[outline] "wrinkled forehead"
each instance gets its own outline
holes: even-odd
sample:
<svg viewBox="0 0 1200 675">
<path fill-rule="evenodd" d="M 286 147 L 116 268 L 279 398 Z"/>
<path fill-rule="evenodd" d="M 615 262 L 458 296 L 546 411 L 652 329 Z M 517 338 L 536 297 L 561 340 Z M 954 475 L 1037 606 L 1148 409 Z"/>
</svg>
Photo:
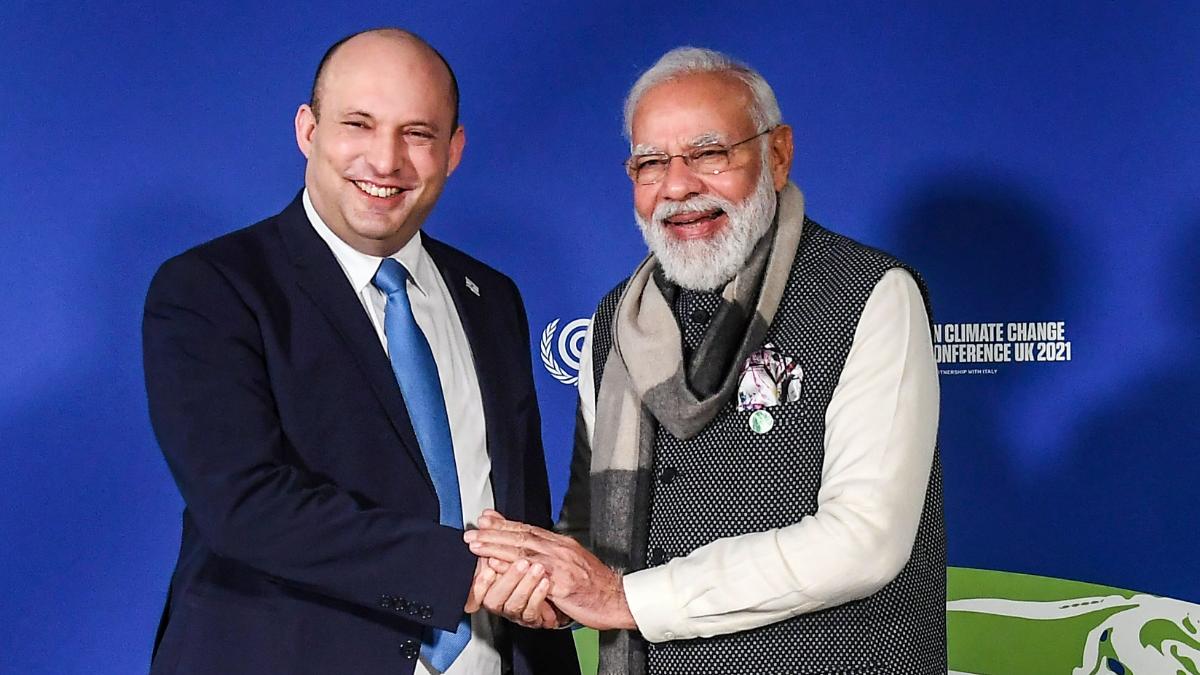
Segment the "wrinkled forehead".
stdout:
<svg viewBox="0 0 1200 675">
<path fill-rule="evenodd" d="M 636 152 L 649 152 L 675 151 L 707 144 L 729 144 L 756 132 L 750 113 L 751 97 L 748 87 L 735 78 L 718 74 L 707 73 L 687 76 L 662 83 L 648 90 L 639 101 L 632 118 L 631 133 L 631 147 Z"/>
</svg>

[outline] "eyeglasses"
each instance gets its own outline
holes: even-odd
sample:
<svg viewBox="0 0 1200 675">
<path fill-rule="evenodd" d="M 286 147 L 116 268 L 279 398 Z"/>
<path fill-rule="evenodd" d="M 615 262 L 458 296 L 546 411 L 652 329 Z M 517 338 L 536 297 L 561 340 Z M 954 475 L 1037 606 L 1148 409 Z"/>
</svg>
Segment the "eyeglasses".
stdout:
<svg viewBox="0 0 1200 675">
<path fill-rule="evenodd" d="M 679 157 L 692 172 L 698 175 L 716 175 L 737 167 L 731 165 L 731 153 L 733 149 L 772 131 L 778 127 L 771 127 L 741 141 L 727 145 L 717 144 L 707 144 L 692 148 L 688 152 L 679 154 L 650 153 L 631 156 L 625 163 L 627 173 L 634 182 L 640 185 L 655 184 L 664 178 L 673 159 Z"/>
</svg>

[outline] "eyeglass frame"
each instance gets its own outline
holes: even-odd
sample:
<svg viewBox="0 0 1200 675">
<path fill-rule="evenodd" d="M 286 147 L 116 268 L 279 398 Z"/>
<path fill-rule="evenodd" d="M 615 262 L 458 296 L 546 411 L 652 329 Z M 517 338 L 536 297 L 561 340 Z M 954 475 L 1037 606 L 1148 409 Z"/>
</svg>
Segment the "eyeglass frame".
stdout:
<svg viewBox="0 0 1200 675">
<path fill-rule="evenodd" d="M 711 143 L 692 148 L 688 153 L 671 154 L 659 152 L 655 153 L 645 153 L 638 155 L 631 155 L 624 163 L 627 175 L 636 185 L 653 185 L 661 182 L 669 170 L 672 160 L 677 157 L 683 160 L 684 164 L 696 176 L 711 175 L 718 175 L 739 167 L 730 166 L 724 169 L 701 173 L 692 168 L 692 152 L 709 148 L 723 148 L 727 158 L 733 149 L 778 129 L 782 125 L 775 125 L 761 131 L 743 140 L 730 144 Z M 653 181 L 639 182 L 636 177 L 636 170 L 633 163 L 636 159 L 645 157 L 656 157 L 665 158 L 663 176 Z"/>
</svg>

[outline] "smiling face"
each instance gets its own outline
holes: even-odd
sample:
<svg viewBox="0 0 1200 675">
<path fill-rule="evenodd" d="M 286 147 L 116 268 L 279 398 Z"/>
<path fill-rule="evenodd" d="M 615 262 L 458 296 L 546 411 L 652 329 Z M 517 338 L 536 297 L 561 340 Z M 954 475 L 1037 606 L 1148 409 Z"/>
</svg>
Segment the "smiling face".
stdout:
<svg viewBox="0 0 1200 675">
<path fill-rule="evenodd" d="M 300 107 L 295 120 L 297 143 L 308 160 L 304 180 L 314 208 L 332 232 L 361 253 L 384 257 L 400 249 L 417 232 L 439 197 L 446 180 L 459 162 L 466 137 L 461 127 L 452 129 L 455 105 L 449 72 L 433 52 L 419 43 L 392 33 L 364 33 L 344 43 L 330 59 L 321 78 L 319 116 L 307 104 Z"/>
<path fill-rule="evenodd" d="M 731 149 L 729 169 L 719 174 L 697 175 L 679 158 L 671 160 L 661 181 L 649 185 L 634 184 L 634 207 L 644 237 L 669 279 L 689 289 L 708 290 L 720 287 L 738 272 L 774 216 L 776 192 L 785 185 L 792 154 L 790 129 L 782 124 L 761 141 L 756 139 Z M 693 73 L 669 80 L 648 90 L 639 101 L 632 117 L 631 138 L 635 154 L 658 152 L 674 155 L 711 143 L 730 145 L 759 133 L 748 111 L 754 100 L 748 86 L 728 73 Z"/>
</svg>

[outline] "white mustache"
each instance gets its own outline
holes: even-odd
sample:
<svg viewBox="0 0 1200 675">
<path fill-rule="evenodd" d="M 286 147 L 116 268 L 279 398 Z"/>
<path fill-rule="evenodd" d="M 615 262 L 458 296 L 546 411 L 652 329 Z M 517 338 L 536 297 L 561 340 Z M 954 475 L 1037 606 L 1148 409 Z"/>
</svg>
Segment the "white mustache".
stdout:
<svg viewBox="0 0 1200 675">
<path fill-rule="evenodd" d="M 697 195 L 687 200 L 679 202 L 662 202 L 655 209 L 652 216 L 652 222 L 660 223 L 667 218 L 683 213 L 708 211 L 718 209 L 728 212 L 736 206 L 730 202 L 722 198 L 710 195 Z"/>
</svg>

